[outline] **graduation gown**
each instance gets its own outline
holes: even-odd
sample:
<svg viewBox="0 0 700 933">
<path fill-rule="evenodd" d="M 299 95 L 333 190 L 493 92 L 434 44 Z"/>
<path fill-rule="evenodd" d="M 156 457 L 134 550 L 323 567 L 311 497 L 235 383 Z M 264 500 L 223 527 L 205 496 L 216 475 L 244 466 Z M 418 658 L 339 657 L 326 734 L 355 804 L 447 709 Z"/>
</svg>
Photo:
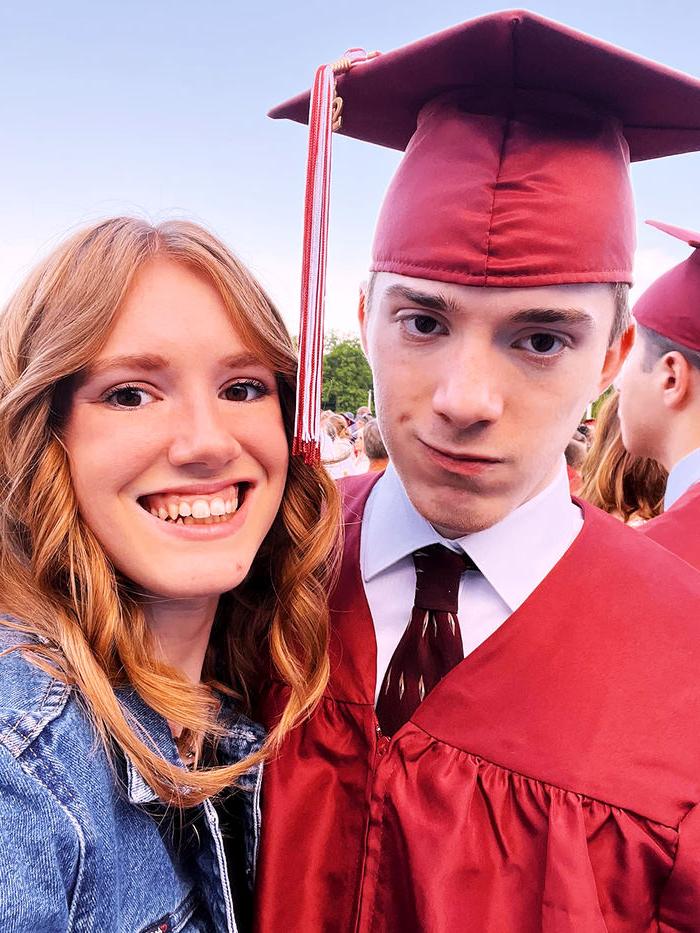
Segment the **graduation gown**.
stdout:
<svg viewBox="0 0 700 933">
<path fill-rule="evenodd" d="M 700 483 L 695 483 L 665 512 L 639 528 L 639 532 L 654 540 L 695 567 L 700 571 Z"/>
<path fill-rule="evenodd" d="M 374 710 L 376 643 L 359 567 L 361 517 L 375 475 L 345 482 L 346 543 L 341 575 L 332 600 L 332 677 L 315 715 L 290 735 L 278 758 L 267 766 L 264 790 L 263 837 L 257 892 L 258 933 L 454 933 L 458 931 L 584 933 L 700 930 L 700 578 L 673 555 L 594 508 L 584 505 L 584 524 L 577 539 L 549 575 L 500 628 L 443 679 L 391 741 L 379 733 Z M 283 706 L 284 689 L 273 682 L 264 696 L 262 715 L 269 725 Z"/>
</svg>

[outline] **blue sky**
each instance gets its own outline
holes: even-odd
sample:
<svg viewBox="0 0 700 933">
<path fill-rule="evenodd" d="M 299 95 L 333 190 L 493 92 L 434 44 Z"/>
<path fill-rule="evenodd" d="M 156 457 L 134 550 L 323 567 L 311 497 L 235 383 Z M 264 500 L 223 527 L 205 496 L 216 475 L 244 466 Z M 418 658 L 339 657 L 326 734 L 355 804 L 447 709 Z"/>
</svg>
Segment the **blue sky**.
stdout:
<svg viewBox="0 0 700 933">
<path fill-rule="evenodd" d="M 450 0 L 422 5 L 404 0 L 300 0 L 296 3 L 204 0 L 38 1 L 31 4 L 5 3 L 0 8 L 0 172 L 2 215 L 0 230 L 0 300 L 4 300 L 37 258 L 76 226 L 116 213 L 136 213 L 154 219 L 188 216 L 212 228 L 248 263 L 276 300 L 292 330 L 296 330 L 306 138 L 304 128 L 267 119 L 268 107 L 308 86 L 316 66 L 353 46 L 386 50 L 502 6 Z M 328 326 L 352 333 L 358 284 L 365 274 L 376 213 L 399 154 L 338 137 L 335 142 L 328 294 Z M 700 6 L 690 0 L 629 4 L 619 0 L 578 2 L 541 0 L 531 9 L 681 70 L 700 74 Z M 637 277 L 641 286 L 688 254 L 684 246 L 641 224 L 646 216 L 700 230 L 700 153 L 633 166 L 640 225 Z"/>
</svg>

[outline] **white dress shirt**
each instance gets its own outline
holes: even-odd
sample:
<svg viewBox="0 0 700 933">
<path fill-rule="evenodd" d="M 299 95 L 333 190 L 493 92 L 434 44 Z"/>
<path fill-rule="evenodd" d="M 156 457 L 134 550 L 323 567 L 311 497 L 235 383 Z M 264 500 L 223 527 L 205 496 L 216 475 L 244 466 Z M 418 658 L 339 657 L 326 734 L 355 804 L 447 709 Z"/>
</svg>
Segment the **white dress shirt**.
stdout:
<svg viewBox="0 0 700 933">
<path fill-rule="evenodd" d="M 664 501 L 664 509 L 667 510 L 688 491 L 691 486 L 700 481 L 700 449 L 696 449 L 680 460 L 673 468 L 668 477 Z"/>
<path fill-rule="evenodd" d="M 467 571 L 462 575 L 459 591 L 459 618 L 465 655 L 470 653 L 484 641 L 524 602 L 560 559 L 578 534 L 583 524 L 581 511 L 571 500 L 564 458 L 555 480 L 539 494 L 513 511 L 494 526 L 452 541 L 441 537 L 429 522 L 417 512 L 409 500 L 397 474 L 391 465 L 373 488 L 367 501 L 362 527 L 360 561 L 365 591 L 374 623 L 377 643 L 377 694 L 393 653 L 410 619 L 414 599 L 416 578 L 412 554 L 418 548 L 437 543 L 467 552 L 481 572 Z"/>
</svg>

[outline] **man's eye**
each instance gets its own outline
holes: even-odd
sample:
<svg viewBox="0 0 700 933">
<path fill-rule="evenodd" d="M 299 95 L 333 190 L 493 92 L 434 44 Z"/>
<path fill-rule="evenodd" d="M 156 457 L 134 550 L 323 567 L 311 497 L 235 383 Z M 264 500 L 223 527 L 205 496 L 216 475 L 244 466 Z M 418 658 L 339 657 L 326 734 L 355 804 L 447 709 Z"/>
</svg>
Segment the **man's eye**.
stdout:
<svg viewBox="0 0 700 933">
<path fill-rule="evenodd" d="M 144 389 L 134 386 L 120 386 L 111 390 L 103 396 L 103 400 L 113 407 L 122 409 L 143 407 L 154 400 L 152 395 Z"/>
<path fill-rule="evenodd" d="M 564 345 L 563 339 L 548 333 L 537 333 L 522 339 L 522 342 L 529 351 L 541 356 L 554 355 L 560 351 Z"/>
<path fill-rule="evenodd" d="M 255 380 L 248 380 L 244 381 L 238 381 L 228 386 L 224 391 L 225 398 L 230 401 L 241 402 L 252 401 L 269 393 L 267 387 L 262 383 Z"/>
<path fill-rule="evenodd" d="M 404 318 L 402 322 L 408 333 L 413 336 L 429 336 L 446 332 L 444 328 L 437 319 L 429 315 L 420 314 Z"/>
</svg>

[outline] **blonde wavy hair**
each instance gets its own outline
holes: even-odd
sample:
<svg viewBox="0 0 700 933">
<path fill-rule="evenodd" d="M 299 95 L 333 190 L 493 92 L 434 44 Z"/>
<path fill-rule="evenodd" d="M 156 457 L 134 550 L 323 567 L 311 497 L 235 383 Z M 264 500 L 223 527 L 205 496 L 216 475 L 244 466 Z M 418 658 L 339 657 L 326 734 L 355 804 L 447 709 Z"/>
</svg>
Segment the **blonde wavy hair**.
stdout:
<svg viewBox="0 0 700 933">
<path fill-rule="evenodd" d="M 581 468 L 582 486 L 578 493 L 579 497 L 609 513 L 617 515 L 626 523 L 634 518 L 646 521 L 660 514 L 663 510 L 663 501 L 668 474 L 664 467 L 653 459 L 631 456 L 623 445 L 618 414 L 619 393 L 614 391 L 605 401 L 598 412 L 594 440 Z"/>
<path fill-rule="evenodd" d="M 110 562 L 78 511 L 60 424 L 72 380 L 104 346 L 135 272 L 157 254 L 182 262 L 207 276 L 221 295 L 241 340 L 276 374 L 286 435 L 291 440 L 295 399 L 296 361 L 291 340 L 277 311 L 254 278 L 217 238 L 193 222 L 171 221 L 155 226 L 137 218 L 119 217 L 96 224 L 74 235 L 37 266 L 7 305 L 0 320 L 0 608 L 14 618 L 8 624 L 36 637 L 27 650 L 33 662 L 77 688 L 107 748 L 116 743 L 164 802 L 181 806 L 197 804 L 236 782 L 246 770 L 277 750 L 288 731 L 311 712 L 324 690 L 329 675 L 327 593 L 333 579 L 341 525 L 337 490 L 322 468 L 312 468 L 292 456 L 280 511 L 243 584 L 220 598 L 200 685 L 195 685 L 156 657 L 138 595 Z M 218 690 L 234 695 L 247 713 L 256 684 L 271 673 L 290 687 L 288 703 L 260 752 L 235 765 L 187 770 L 164 761 L 137 723 L 129 720 L 114 691 L 128 684 L 161 716 L 182 726 L 186 735 L 220 737 Z"/>
</svg>

